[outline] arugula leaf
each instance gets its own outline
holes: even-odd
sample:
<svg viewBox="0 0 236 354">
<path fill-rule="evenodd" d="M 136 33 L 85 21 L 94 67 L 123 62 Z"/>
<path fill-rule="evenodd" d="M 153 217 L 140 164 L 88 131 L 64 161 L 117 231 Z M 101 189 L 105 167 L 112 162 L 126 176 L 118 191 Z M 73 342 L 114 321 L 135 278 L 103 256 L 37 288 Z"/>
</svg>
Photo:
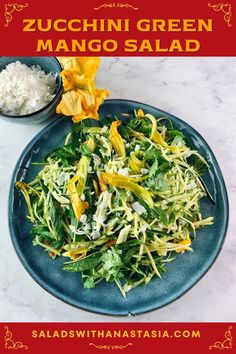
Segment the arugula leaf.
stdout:
<svg viewBox="0 0 236 354">
<path fill-rule="evenodd" d="M 123 125 L 119 126 L 118 130 L 123 139 L 128 140 L 129 140 L 130 136 L 130 132 L 128 128 L 124 125 L 122 124 Z"/>
<path fill-rule="evenodd" d="M 61 220 L 62 219 L 58 216 L 62 213 L 61 212 L 59 203 L 53 200 L 52 197 L 50 197 L 48 205 L 48 209 L 49 215 L 51 221 L 51 225 L 55 233 L 56 239 L 58 240 L 62 238 L 63 234 L 63 226 Z"/>
<path fill-rule="evenodd" d="M 208 171 L 208 167 L 206 163 L 202 160 L 199 158 L 195 156 L 194 156 L 191 162 L 191 163 L 195 170 L 197 172 L 199 176 L 201 176 Z"/>
<path fill-rule="evenodd" d="M 87 144 L 81 144 L 79 148 L 79 151 L 81 155 L 87 156 L 91 156 L 91 155 L 93 151 L 89 148 Z"/>
<path fill-rule="evenodd" d="M 35 224 L 34 224 L 30 232 L 34 236 L 38 236 L 42 239 L 41 240 L 45 239 L 46 240 L 53 240 L 55 239 L 53 235 L 48 231 L 48 227 L 42 224 L 37 223 Z"/>
<path fill-rule="evenodd" d="M 132 129 L 145 134 L 145 135 L 150 136 L 151 131 L 152 127 L 152 125 L 149 119 L 144 117 L 142 118 L 135 118 L 131 120 L 130 121 L 127 125 Z"/>
<path fill-rule="evenodd" d="M 93 268 L 97 266 L 101 260 L 102 254 L 103 256 L 103 251 L 99 251 L 99 252 L 94 253 L 84 258 L 74 262 L 68 262 L 63 264 L 63 270 L 69 271 L 72 272 L 82 272 Z"/>
<path fill-rule="evenodd" d="M 138 254 L 139 248 L 140 247 L 134 246 L 136 247 L 131 247 L 127 249 L 127 251 L 122 253 L 121 258 L 124 266 L 128 266 L 130 267 L 132 263 L 132 259 L 134 255 Z"/>
<path fill-rule="evenodd" d="M 168 224 L 167 217 L 166 213 L 160 208 L 159 209 L 156 205 L 155 208 L 151 210 L 151 212 L 153 216 L 154 217 L 158 218 L 164 225 L 167 225 Z"/>
<path fill-rule="evenodd" d="M 64 146 L 56 148 L 55 150 L 50 153 L 45 157 L 45 161 L 50 157 L 53 159 L 61 161 L 63 165 L 68 166 L 69 166 L 79 160 L 79 150 L 74 148 L 72 144 L 69 144 Z"/>
</svg>

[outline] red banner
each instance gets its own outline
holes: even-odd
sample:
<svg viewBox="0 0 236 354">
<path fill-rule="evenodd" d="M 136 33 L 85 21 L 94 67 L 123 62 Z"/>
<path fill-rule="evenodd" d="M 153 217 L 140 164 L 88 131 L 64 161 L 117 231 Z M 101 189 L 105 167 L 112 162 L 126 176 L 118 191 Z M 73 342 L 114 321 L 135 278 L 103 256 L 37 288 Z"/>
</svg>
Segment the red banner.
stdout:
<svg viewBox="0 0 236 354">
<path fill-rule="evenodd" d="M 220 3 L 219 1 L 199 0 L 195 2 L 184 0 L 173 2 L 161 1 L 155 2 L 148 0 L 144 1 L 138 0 L 115 2 L 100 0 L 81 1 L 75 0 L 52 2 L 44 0 L 38 1 L 28 0 L 20 1 L 16 3 L 6 2 L 0 6 L 1 30 L 1 54 L 7 56 L 22 55 L 20 56 L 35 55 L 47 56 L 51 55 L 64 56 L 69 55 L 84 56 L 88 55 L 93 56 L 235 56 L 236 52 L 233 7 L 231 3 Z"/>
<path fill-rule="evenodd" d="M 1 323 L 2 333 L 0 347 L 0 353 L 8 352 L 15 349 L 20 349 L 32 354 L 51 353 L 63 354 L 67 352 L 76 352 L 85 354 L 89 353 L 104 352 L 142 353 L 147 352 L 150 354 L 160 352 L 179 354 L 199 353 L 204 354 L 217 352 L 220 350 L 227 350 L 227 352 L 234 352 L 233 341 L 235 323 L 139 323 L 31 323 Z"/>
</svg>

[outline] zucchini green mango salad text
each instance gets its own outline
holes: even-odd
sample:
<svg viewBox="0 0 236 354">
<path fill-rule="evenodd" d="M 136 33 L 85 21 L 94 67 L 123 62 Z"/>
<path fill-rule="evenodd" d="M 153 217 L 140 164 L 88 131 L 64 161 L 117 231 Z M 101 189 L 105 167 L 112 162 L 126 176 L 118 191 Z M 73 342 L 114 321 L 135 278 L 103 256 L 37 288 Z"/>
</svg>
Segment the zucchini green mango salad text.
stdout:
<svg viewBox="0 0 236 354">
<path fill-rule="evenodd" d="M 85 288 L 94 288 L 99 281 L 115 282 L 124 296 L 130 290 L 140 285 L 146 285 L 154 276 L 161 277 L 166 263 L 172 261 L 177 253 L 192 251 L 191 244 L 197 229 L 213 223 L 213 217 L 202 218 L 199 201 L 204 197 L 211 197 L 200 176 L 208 170 L 208 164 L 197 151 L 192 149 L 182 132 L 174 129 L 171 122 L 164 117 L 157 119 L 139 109 L 131 119 L 125 118 L 121 121 L 118 117 L 106 117 L 95 127 L 84 121 L 73 125 L 72 131 L 66 138 L 65 145 L 56 149 L 46 156 L 41 170 L 32 182 L 19 181 L 16 185 L 24 195 L 28 208 L 29 218 L 33 225 L 31 232 L 33 237 L 33 245 L 39 245 L 52 257 L 65 257 L 64 271 L 81 273 Z"/>
</svg>

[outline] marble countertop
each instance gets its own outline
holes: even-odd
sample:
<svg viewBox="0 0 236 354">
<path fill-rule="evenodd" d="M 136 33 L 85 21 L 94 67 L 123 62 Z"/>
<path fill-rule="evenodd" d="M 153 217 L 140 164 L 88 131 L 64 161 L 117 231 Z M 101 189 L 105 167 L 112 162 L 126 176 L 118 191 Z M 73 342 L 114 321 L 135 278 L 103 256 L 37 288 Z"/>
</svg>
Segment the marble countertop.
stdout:
<svg viewBox="0 0 236 354">
<path fill-rule="evenodd" d="M 236 58 L 117 58 L 102 58 L 101 65 L 97 78 L 98 87 L 107 88 L 111 93 L 110 97 L 131 99 L 147 103 L 169 112 L 184 120 L 194 127 L 207 141 L 215 154 L 223 173 L 229 196 L 231 216 L 228 229 L 227 237 L 222 250 L 214 265 L 206 275 L 185 295 L 170 305 L 150 313 L 127 318 L 119 318 L 97 315 L 74 308 L 53 297 L 37 285 L 24 269 L 17 257 L 11 243 L 8 227 L 7 204 L 9 185 L 12 172 L 19 155 L 25 146 L 37 132 L 43 128 L 45 124 L 34 126 L 16 125 L 0 120 L 0 194 L 1 198 L 0 207 L 1 232 L 0 243 L 0 321 L 51 321 L 55 322 L 68 321 L 88 322 L 145 321 L 226 321 L 236 321 L 236 308 L 235 304 L 236 284 L 236 224 L 232 218 L 236 213 L 236 79 Z"/>
</svg>

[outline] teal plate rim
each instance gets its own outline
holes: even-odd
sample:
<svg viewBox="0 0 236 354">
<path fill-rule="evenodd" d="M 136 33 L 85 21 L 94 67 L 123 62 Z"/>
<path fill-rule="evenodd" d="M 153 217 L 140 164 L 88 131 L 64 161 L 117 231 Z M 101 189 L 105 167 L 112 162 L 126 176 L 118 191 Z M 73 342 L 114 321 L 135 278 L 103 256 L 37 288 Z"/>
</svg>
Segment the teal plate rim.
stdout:
<svg viewBox="0 0 236 354">
<path fill-rule="evenodd" d="M 149 312 L 165 306 L 177 300 L 185 294 L 204 276 L 214 263 L 218 256 L 222 248 L 227 231 L 229 215 L 229 205 L 226 187 L 222 173 L 213 152 L 203 137 L 192 127 L 187 123 L 171 114 L 149 105 L 139 102 L 126 99 L 108 99 L 100 108 L 101 111 L 109 109 L 118 105 L 125 106 L 131 110 L 141 108 L 156 115 L 168 117 L 173 121 L 175 126 L 178 125 L 182 127 L 201 143 L 211 160 L 211 166 L 214 172 L 212 176 L 219 187 L 216 193 L 220 195 L 221 213 L 223 210 L 223 219 L 220 224 L 222 228 L 217 239 L 218 243 L 209 259 L 205 260 L 199 272 L 196 273 L 193 280 L 192 272 L 188 273 L 188 284 L 179 288 L 172 294 L 166 296 L 163 293 L 160 301 L 153 296 L 154 292 L 164 285 L 147 286 L 142 288 L 132 290 L 135 296 L 139 297 L 141 301 L 136 301 L 134 307 L 132 304 L 133 294 L 131 297 L 131 303 L 128 295 L 126 299 L 116 293 L 114 289 L 110 287 L 114 284 L 104 284 L 96 292 L 96 288 L 88 291 L 82 301 L 78 296 L 77 300 L 70 298 L 70 295 L 64 293 L 55 286 L 48 284 L 43 278 L 42 274 L 36 272 L 32 266 L 32 258 L 30 262 L 21 246 L 21 242 L 33 242 L 30 240 L 22 240 L 16 227 L 17 220 L 14 214 L 14 207 L 16 200 L 19 196 L 16 192 L 14 187 L 18 174 L 22 175 L 21 170 L 27 171 L 30 165 L 22 166 L 21 164 L 27 154 L 34 150 L 35 144 L 47 134 L 55 128 L 65 122 L 71 124 L 71 119 L 67 117 L 63 116 L 57 118 L 37 133 L 27 145 L 21 154 L 17 162 L 12 175 L 9 192 L 8 209 L 8 216 L 9 228 L 12 242 L 17 255 L 25 269 L 36 282 L 45 290 L 52 295 L 66 303 L 80 309 L 101 315 L 120 316 L 136 315 Z M 97 294 L 102 290 L 110 292 L 111 302 L 116 301 L 114 307 L 107 305 L 105 307 L 96 303 Z M 91 298 L 91 303 L 84 301 L 85 297 Z M 171 279 L 172 285 L 175 286 L 176 279 Z M 154 279 L 149 283 L 156 282 L 157 284 L 158 279 Z M 181 260 L 181 258 L 176 259 L 171 264 Z M 23 222 L 26 220 L 25 215 L 19 215 L 23 217 Z M 69 280 L 67 289 L 69 289 L 71 279 Z M 148 303 L 149 295 L 153 298 Z M 184 266 L 190 262 L 186 260 Z M 121 300 L 117 302 L 118 295 Z M 85 291 L 80 288 L 81 293 Z M 165 278 L 159 281 L 166 281 Z M 33 251 L 35 247 L 31 246 Z M 165 274 L 169 274 L 168 270 Z M 72 282 L 75 282 L 73 277 Z M 116 309 L 117 303 L 119 305 Z"/>
</svg>

